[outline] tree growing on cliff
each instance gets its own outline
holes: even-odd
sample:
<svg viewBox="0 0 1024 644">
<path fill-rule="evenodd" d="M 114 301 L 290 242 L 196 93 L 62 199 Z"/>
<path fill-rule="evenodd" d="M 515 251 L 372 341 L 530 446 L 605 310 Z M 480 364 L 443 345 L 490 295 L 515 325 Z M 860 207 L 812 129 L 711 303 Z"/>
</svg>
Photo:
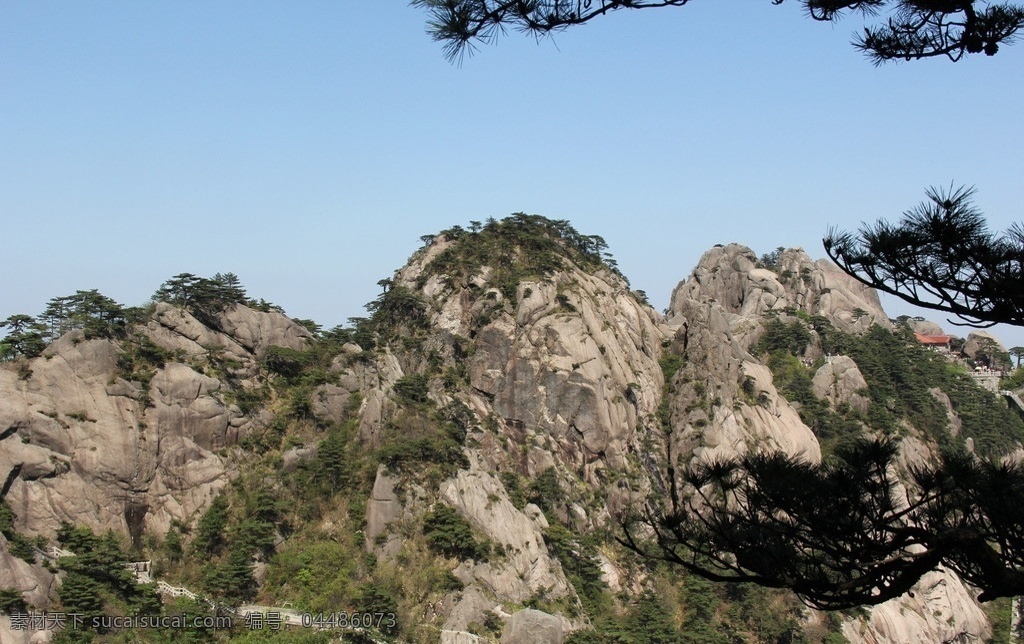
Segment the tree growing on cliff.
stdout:
<svg viewBox="0 0 1024 644">
<path fill-rule="evenodd" d="M 884 15 L 884 20 L 867 26 L 853 40 L 853 45 L 876 63 L 892 60 L 914 60 L 940 56 L 958 60 L 968 53 L 996 54 L 1001 44 L 1011 43 L 1024 23 L 1024 6 L 1011 3 L 991 4 L 973 0 L 800 0 L 808 16 L 817 21 L 834 22 L 848 13 L 858 13 L 871 22 Z M 490 43 L 510 27 L 537 37 L 567 29 L 620 10 L 684 6 L 690 0 L 412 0 L 413 5 L 426 9 L 429 15 L 427 30 L 434 40 L 442 42 L 448 59 L 459 58 L 468 48 L 471 52 L 477 43 Z M 772 0 L 773 4 L 782 4 L 783 0 Z"/>
<path fill-rule="evenodd" d="M 218 314 L 232 304 L 248 304 L 259 307 L 253 302 L 249 301 L 237 275 L 230 273 L 216 273 L 213 278 L 202 278 L 190 273 L 182 273 L 174 276 L 162 284 L 152 297 L 154 301 L 165 302 L 179 306 L 189 311 L 201 322 L 213 328 L 219 328 L 220 324 Z"/>
<path fill-rule="evenodd" d="M 986 338 L 982 337 L 980 341 L 978 349 L 975 355 L 976 360 L 984 363 L 987 368 L 1002 370 L 1008 370 L 1012 366 L 1012 362 L 1010 354 L 1002 349 L 997 341 L 991 338 Z"/>
<path fill-rule="evenodd" d="M 100 293 L 95 289 L 77 291 L 72 295 L 52 299 L 39 319 L 23 314 L 14 315 L 0 322 L 0 328 L 8 328 L 7 335 L 0 344 L 0 360 L 8 360 L 21 356 L 32 358 L 40 355 L 47 344 L 69 331 L 79 329 L 83 331 L 86 338 L 105 337 L 109 338 L 122 336 L 136 310 L 126 309 L 114 300 Z"/>
</svg>

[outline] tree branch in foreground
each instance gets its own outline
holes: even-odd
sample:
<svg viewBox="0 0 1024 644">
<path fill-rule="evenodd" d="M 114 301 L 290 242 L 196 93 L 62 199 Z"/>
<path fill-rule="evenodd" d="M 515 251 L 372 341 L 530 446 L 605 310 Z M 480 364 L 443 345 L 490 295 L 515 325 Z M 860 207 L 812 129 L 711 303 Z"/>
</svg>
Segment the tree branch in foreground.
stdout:
<svg viewBox="0 0 1024 644">
<path fill-rule="evenodd" d="M 620 543 L 643 556 L 674 563 L 697 575 L 717 582 L 750 582 L 769 587 L 791 589 L 809 606 L 826 611 L 878 604 L 907 593 L 924 574 L 943 565 L 982 591 L 980 601 L 1024 594 L 1024 476 L 1021 466 L 980 461 L 968 453 L 947 453 L 938 467 L 913 469 L 914 493 L 905 492 L 892 473 L 898 446 L 892 441 L 864 439 L 839 451 L 834 459 L 818 466 L 780 454 L 760 454 L 694 465 L 681 474 L 689 492 L 685 499 L 670 495 L 667 509 L 651 503 L 638 518 L 626 523 Z"/>
<path fill-rule="evenodd" d="M 1017 32 L 1024 24 L 1024 7 L 1012 4 L 987 4 L 969 0 L 800 0 L 809 16 L 816 21 L 835 21 L 848 12 L 856 12 L 867 18 L 886 12 L 889 16 L 882 26 L 868 26 L 852 43 L 877 64 L 891 60 L 915 60 L 943 55 L 955 61 L 970 53 L 996 54 L 1001 44 L 1013 43 Z M 474 43 L 490 43 L 510 27 L 537 37 L 586 23 L 600 16 L 624 9 L 639 9 L 683 6 L 690 0 L 411 0 L 413 5 L 428 10 L 427 30 L 434 40 L 443 43 L 446 57 L 452 61 L 475 49 Z M 775 5 L 785 0 L 772 0 Z"/>
<path fill-rule="evenodd" d="M 947 191 L 932 188 L 927 191 L 927 200 L 905 214 L 896 226 L 883 221 L 863 227 L 857 234 L 830 230 L 823 242 L 827 255 L 844 271 L 862 283 L 921 307 L 954 314 L 970 326 L 991 326 L 998 323 L 1024 325 L 1024 229 L 1017 225 L 1000 235 L 989 234 L 984 218 L 972 204 L 973 188 L 960 188 Z"/>
</svg>

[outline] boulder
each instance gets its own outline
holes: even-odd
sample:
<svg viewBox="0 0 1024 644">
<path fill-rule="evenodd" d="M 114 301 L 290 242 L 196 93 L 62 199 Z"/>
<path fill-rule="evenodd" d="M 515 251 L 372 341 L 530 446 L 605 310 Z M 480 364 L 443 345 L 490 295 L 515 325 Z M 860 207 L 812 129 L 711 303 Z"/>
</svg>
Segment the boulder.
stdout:
<svg viewBox="0 0 1024 644">
<path fill-rule="evenodd" d="M 500 640 L 501 644 L 538 644 L 542 642 L 546 644 L 561 644 L 568 633 L 564 619 L 533 609 L 525 609 L 513 613 L 507 622 Z"/>
<path fill-rule="evenodd" d="M 906 323 L 913 332 L 925 335 L 945 335 L 943 328 L 938 324 L 928 320 L 915 318 L 911 317 L 912 318 L 907 318 Z"/>
<path fill-rule="evenodd" d="M 263 358 L 269 346 L 280 346 L 298 350 L 305 348 L 312 335 L 309 330 L 283 314 L 275 311 L 261 311 L 236 303 L 221 313 L 219 317 L 222 331 L 258 358 Z"/>
<path fill-rule="evenodd" d="M 848 404 L 855 410 L 866 413 L 871 402 L 862 392 L 866 391 L 868 386 L 855 361 L 847 356 L 832 356 L 828 362 L 817 370 L 812 380 L 812 389 L 815 396 L 823 400 L 827 399 L 833 407 L 843 404 Z"/>
<path fill-rule="evenodd" d="M 963 353 L 968 357 L 972 359 L 978 359 L 979 354 L 989 351 L 995 350 L 1001 353 L 1006 353 L 1007 349 L 995 336 L 988 332 L 983 330 L 976 330 L 968 334 L 963 349 Z"/>
</svg>

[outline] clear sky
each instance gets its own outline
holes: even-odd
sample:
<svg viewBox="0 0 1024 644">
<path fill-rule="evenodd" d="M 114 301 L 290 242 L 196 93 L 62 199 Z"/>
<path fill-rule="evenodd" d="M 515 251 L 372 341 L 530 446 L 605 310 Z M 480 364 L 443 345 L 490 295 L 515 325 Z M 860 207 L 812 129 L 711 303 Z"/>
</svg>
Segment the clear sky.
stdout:
<svg viewBox="0 0 1024 644">
<path fill-rule="evenodd" d="M 893 218 L 920 201 L 928 185 L 972 184 L 994 230 L 1021 219 L 1024 43 L 954 64 L 945 59 L 874 67 L 848 43 L 863 23 L 857 15 L 833 25 L 810 21 L 795 2 L 697 2 L 684 7 L 620 12 L 539 42 L 513 32 L 455 67 L 424 32 L 425 14 L 400 0 L 297 2 L 102 1 L 70 2 L 8 0 L 0 4 L 0 317 L 20 312 L 38 314 L 50 298 L 93 287 L 127 305 L 142 304 L 165 279 L 177 273 L 236 272 L 251 295 L 279 304 L 290 314 L 331 326 L 365 313 L 362 306 L 420 244 L 420 235 L 518 211 L 569 220 L 583 233 L 603 235 L 634 288 L 644 289 L 659 310 L 704 251 L 716 243 L 743 242 L 761 254 L 778 246 L 802 246 L 814 257 L 823 256 L 820 239 L 830 226 L 855 229 L 864 221 Z M 1004 342 L 1024 345 L 1024 335 L 1003 333 Z M 890 315 L 915 312 L 890 305 Z"/>
</svg>

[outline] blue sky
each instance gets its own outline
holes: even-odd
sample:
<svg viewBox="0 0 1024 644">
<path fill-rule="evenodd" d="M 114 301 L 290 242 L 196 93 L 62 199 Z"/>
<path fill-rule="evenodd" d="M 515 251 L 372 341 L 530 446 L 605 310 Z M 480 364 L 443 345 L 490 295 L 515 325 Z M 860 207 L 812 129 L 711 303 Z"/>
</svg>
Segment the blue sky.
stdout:
<svg viewBox="0 0 1024 644">
<path fill-rule="evenodd" d="M 518 211 L 570 220 L 582 233 L 603 235 L 630 281 L 661 308 L 704 251 L 716 243 L 743 242 L 761 253 L 779 246 L 802 246 L 815 258 L 823 255 L 819 240 L 831 225 L 847 228 L 898 214 L 921 200 L 928 185 L 972 184 L 994 230 L 1020 219 L 1024 125 L 1020 117 L 1024 44 L 953 64 L 945 59 L 874 67 L 847 43 L 863 23 L 856 15 L 831 26 L 805 19 L 797 2 L 696 3 L 680 8 L 621 12 L 539 42 L 512 32 L 455 67 L 424 32 L 425 14 L 400 0 L 308 2 L 6 2 L 0 5 L 0 256 L 0 319 L 17 312 L 39 313 L 49 298 L 93 287 L 125 304 L 141 304 L 168 276 L 235 271 L 252 294 L 282 305 L 289 314 L 331 326 L 358 315 L 379 290 L 375 283 L 402 265 L 424 234 Z M 1005 342 L 1024 345 L 1024 335 L 1003 332 Z M 890 305 L 891 315 L 912 311 Z"/>
</svg>

